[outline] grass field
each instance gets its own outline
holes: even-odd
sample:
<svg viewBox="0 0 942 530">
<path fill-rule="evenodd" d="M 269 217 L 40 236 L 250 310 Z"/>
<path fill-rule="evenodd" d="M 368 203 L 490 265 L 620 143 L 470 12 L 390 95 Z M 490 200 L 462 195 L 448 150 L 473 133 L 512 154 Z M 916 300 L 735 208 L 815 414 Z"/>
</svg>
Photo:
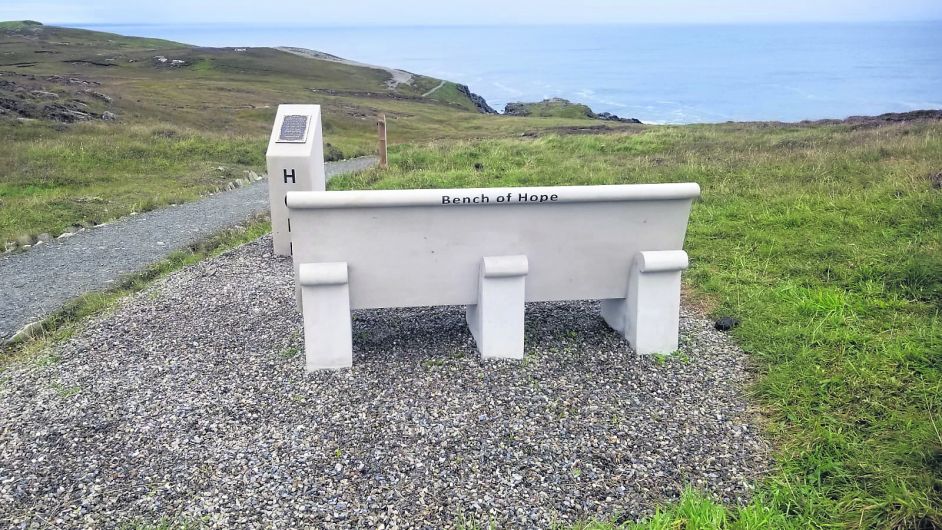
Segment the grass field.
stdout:
<svg viewBox="0 0 942 530">
<path fill-rule="evenodd" d="M 257 170 L 265 164 L 257 138 L 199 134 L 168 128 L 149 126 L 130 126 L 122 128 L 121 139 L 116 141 L 113 134 L 102 134 L 105 125 L 76 124 L 64 132 L 46 124 L 38 123 L 9 128 L 8 132 L 17 148 L 0 150 L 0 165 L 6 173 L 0 180 L 0 239 L 11 240 L 25 233 L 47 232 L 54 235 L 71 230 L 73 226 L 82 223 L 101 223 L 134 211 L 141 212 L 162 205 L 192 200 L 209 191 L 213 191 L 236 178 L 241 178 L 245 169 Z"/>
<path fill-rule="evenodd" d="M 745 125 L 658 127 L 639 134 L 447 142 L 396 147 L 391 154 L 391 168 L 333 180 L 331 189 L 495 186 L 697 181 L 704 194 L 692 211 L 687 246 L 692 261 L 685 282 L 713 302 L 715 315 L 734 315 L 743 321 L 734 333 L 754 361 L 758 375 L 753 391 L 768 419 L 767 432 L 778 448 L 776 472 L 763 483 L 755 503 L 745 509 L 721 508 L 690 493 L 679 506 L 650 522 L 653 528 L 711 528 L 713 520 L 728 528 L 818 527 L 927 529 L 942 526 L 942 258 L 942 191 L 933 187 L 929 177 L 942 170 L 942 122 L 926 122 L 874 127 Z"/>
<path fill-rule="evenodd" d="M 473 102 L 448 81 L 427 97 L 422 96 L 442 81 L 417 74 L 409 85 L 386 88 L 387 71 L 301 57 L 271 48 L 202 48 L 174 42 L 15 22 L 0 23 L 0 243 L 45 233 L 55 236 L 78 224 L 105 221 L 158 206 L 193 199 L 224 186 L 247 169 L 263 172 L 266 143 L 278 103 L 320 103 L 330 158 L 347 158 L 376 152 L 375 122 L 378 112 L 386 113 L 390 144 L 448 138 L 497 137 L 568 128 L 599 127 L 618 129 L 625 125 L 580 119 L 495 116 L 475 112 Z M 117 115 L 116 122 L 99 119 L 106 111 Z M 73 121 L 76 111 L 89 117 Z"/>
</svg>

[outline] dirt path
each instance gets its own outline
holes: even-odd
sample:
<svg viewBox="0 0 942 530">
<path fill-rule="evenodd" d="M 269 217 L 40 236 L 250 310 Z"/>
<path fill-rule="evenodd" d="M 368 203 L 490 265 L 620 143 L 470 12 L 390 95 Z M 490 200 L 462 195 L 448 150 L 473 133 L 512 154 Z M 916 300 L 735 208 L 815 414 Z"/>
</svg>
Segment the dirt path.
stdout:
<svg viewBox="0 0 942 530">
<path fill-rule="evenodd" d="M 6 342 L 25 326 L 46 316 L 70 300 L 90 291 L 106 289 L 124 275 L 138 271 L 176 251 L 268 209 L 267 185 L 264 179 L 244 187 L 211 195 L 198 201 L 160 209 L 121 219 L 115 222 L 0 259 L 0 344 Z M 375 156 L 326 163 L 327 176 L 363 170 L 376 163 Z"/>
<path fill-rule="evenodd" d="M 441 88 L 445 85 L 446 81 L 443 80 L 435 87 L 428 91 L 423 94 L 422 93 L 422 97 L 427 97 L 429 96 Z"/>
</svg>

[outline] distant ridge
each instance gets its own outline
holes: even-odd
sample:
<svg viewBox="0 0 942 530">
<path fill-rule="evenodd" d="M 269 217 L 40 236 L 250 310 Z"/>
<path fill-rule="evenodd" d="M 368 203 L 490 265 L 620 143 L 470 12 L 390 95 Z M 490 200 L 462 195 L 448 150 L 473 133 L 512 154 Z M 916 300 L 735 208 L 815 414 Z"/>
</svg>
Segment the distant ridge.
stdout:
<svg viewBox="0 0 942 530">
<path fill-rule="evenodd" d="M 299 56 L 314 59 L 335 62 L 348 65 L 381 70 L 388 72 L 392 78 L 387 83 L 387 88 L 394 89 L 401 84 L 410 85 L 414 76 L 412 73 L 397 69 L 363 63 L 342 58 L 334 55 L 319 51 L 296 47 L 276 47 L 276 49 Z"/>
</svg>

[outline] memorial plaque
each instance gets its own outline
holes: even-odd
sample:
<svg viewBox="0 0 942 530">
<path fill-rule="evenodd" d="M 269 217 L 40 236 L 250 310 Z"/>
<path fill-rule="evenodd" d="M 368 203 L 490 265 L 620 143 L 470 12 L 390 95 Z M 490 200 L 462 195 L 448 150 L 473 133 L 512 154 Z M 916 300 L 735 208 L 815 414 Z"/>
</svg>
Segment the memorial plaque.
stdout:
<svg viewBox="0 0 942 530">
<path fill-rule="evenodd" d="M 308 126 L 310 117 L 306 115 L 286 115 L 282 122 L 278 139 L 278 143 L 304 143 L 306 140 Z"/>
</svg>

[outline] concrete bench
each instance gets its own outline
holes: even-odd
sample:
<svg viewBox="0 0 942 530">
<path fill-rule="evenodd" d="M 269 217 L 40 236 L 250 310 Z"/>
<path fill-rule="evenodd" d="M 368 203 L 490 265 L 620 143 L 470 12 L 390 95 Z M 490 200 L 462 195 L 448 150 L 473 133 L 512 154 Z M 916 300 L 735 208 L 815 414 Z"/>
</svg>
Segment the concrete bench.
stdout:
<svg viewBox="0 0 942 530">
<path fill-rule="evenodd" d="M 524 302 L 602 299 L 602 316 L 611 327 L 622 333 L 639 354 L 670 353 L 677 349 L 681 271 L 687 268 L 687 255 L 682 249 L 692 200 L 700 195 L 697 183 L 674 184 L 468 189 L 311 192 L 289 190 L 286 197 L 295 270 L 303 316 L 307 370 L 348 367 L 352 365 L 351 309 L 455 305 L 467 305 L 467 321 L 481 355 L 486 358 L 522 358 L 524 349 Z"/>
</svg>

